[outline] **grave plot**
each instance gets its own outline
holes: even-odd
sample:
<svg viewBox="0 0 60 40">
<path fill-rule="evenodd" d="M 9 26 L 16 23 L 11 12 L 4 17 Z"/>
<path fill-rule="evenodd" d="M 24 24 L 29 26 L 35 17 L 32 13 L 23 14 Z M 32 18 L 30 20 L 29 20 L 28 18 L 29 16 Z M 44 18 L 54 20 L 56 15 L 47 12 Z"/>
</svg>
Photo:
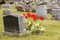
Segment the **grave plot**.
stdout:
<svg viewBox="0 0 60 40">
<path fill-rule="evenodd" d="M 10 34 L 8 33 L 12 34 L 16 33 L 15 32 L 20 34 L 21 37 L 22 33 L 23 35 L 26 30 L 26 22 L 25 17 L 24 17 L 20 15 L 12 14 L 13 15 L 9 15 L 3 16 L 4 25 L 4 29 L 6 30 L 4 30 L 6 34 Z"/>
</svg>

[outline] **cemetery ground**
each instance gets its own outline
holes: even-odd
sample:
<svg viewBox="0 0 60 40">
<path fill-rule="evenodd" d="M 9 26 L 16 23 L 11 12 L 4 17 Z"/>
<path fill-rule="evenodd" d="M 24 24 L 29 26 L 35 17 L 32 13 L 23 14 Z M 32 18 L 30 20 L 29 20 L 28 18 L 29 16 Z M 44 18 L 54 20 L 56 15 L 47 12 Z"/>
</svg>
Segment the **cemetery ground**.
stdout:
<svg viewBox="0 0 60 40">
<path fill-rule="evenodd" d="M 0 12 L 0 40 L 60 40 L 60 21 L 52 20 L 50 20 L 51 15 L 49 13 L 48 16 L 48 20 L 44 20 L 43 23 L 43 27 L 44 25 L 45 30 L 44 34 L 37 34 L 39 35 L 33 34 L 29 34 L 31 35 L 25 34 L 25 35 L 20 37 L 16 35 L 14 36 L 4 35 L 4 31 L 3 18 L 3 14 L 1 9 Z"/>
</svg>

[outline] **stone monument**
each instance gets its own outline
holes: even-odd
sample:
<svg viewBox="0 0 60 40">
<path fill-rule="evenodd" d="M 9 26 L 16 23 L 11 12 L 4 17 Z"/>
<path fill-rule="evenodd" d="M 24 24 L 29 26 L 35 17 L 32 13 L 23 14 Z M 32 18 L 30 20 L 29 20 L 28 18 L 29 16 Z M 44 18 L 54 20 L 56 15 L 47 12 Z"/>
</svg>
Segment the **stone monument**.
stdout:
<svg viewBox="0 0 60 40">
<path fill-rule="evenodd" d="M 52 14 L 52 18 L 50 19 L 59 20 L 60 20 L 60 9 L 52 9 L 51 14 Z"/>
<path fill-rule="evenodd" d="M 20 36 L 22 36 L 26 30 L 26 21 L 24 16 L 16 14 L 9 14 L 11 15 L 7 15 L 3 16 L 4 28 L 5 33 L 8 34 L 8 33 L 13 34 L 16 32 L 19 33 Z"/>
<path fill-rule="evenodd" d="M 39 16 L 37 17 L 44 16 L 44 18 L 47 18 L 47 10 L 46 5 L 39 5 L 37 6 L 36 7 L 36 14 Z"/>
<path fill-rule="evenodd" d="M 3 15 L 8 15 L 13 14 L 13 11 L 9 9 L 5 10 L 3 10 Z"/>
</svg>

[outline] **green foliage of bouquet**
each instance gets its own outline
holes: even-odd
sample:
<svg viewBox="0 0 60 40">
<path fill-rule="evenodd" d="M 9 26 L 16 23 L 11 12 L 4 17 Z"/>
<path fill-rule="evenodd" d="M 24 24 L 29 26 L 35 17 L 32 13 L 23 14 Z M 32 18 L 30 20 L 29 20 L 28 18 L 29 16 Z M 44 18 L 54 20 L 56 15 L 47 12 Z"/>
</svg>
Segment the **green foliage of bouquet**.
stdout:
<svg viewBox="0 0 60 40">
<path fill-rule="evenodd" d="M 28 19 L 27 24 L 27 30 L 31 30 L 33 34 L 34 33 L 39 34 L 39 33 L 44 32 L 45 28 L 44 30 L 44 27 L 42 27 L 42 23 L 39 21 L 33 21 L 32 19 Z M 30 20 L 32 21 L 29 21 Z"/>
</svg>

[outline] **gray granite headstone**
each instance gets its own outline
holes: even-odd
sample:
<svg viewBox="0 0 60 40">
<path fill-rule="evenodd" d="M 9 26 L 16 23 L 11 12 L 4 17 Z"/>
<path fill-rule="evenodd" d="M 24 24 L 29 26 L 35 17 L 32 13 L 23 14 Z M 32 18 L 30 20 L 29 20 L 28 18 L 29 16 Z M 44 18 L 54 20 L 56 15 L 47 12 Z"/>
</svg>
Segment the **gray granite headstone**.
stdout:
<svg viewBox="0 0 60 40">
<path fill-rule="evenodd" d="M 57 2 L 57 3 L 60 8 L 60 1 Z"/>
<path fill-rule="evenodd" d="M 12 15 L 8 15 L 3 17 L 4 25 L 4 27 L 6 34 L 10 32 L 11 33 L 15 33 L 16 32 L 20 34 L 21 37 L 22 33 L 23 35 L 26 30 L 26 22 L 25 17 L 21 16 L 22 15 L 12 14 Z"/>
<path fill-rule="evenodd" d="M 52 20 L 53 18 L 54 16 L 55 18 L 55 20 L 60 20 L 60 9 L 52 9 L 51 14 L 52 12 Z"/>
<path fill-rule="evenodd" d="M 19 11 L 23 12 L 24 11 L 22 6 L 17 6 L 16 9 L 17 7 L 17 11 Z"/>
<path fill-rule="evenodd" d="M 36 14 L 39 16 L 37 17 L 44 16 L 46 19 L 47 17 L 47 10 L 46 5 L 40 5 L 36 6 Z"/>
<path fill-rule="evenodd" d="M 7 10 L 3 10 L 3 15 L 8 15 L 13 14 L 13 11 L 9 9 Z"/>
<path fill-rule="evenodd" d="M 2 7 L 5 8 L 9 8 L 9 4 L 2 4 Z"/>
<path fill-rule="evenodd" d="M 31 8 L 32 10 L 32 5 L 30 4 L 26 4 L 25 6 L 25 10 L 26 12 L 30 12 Z"/>
<path fill-rule="evenodd" d="M 16 0 L 10 0 L 9 4 L 10 2 L 10 4 L 14 4 L 14 1 Z"/>
</svg>

